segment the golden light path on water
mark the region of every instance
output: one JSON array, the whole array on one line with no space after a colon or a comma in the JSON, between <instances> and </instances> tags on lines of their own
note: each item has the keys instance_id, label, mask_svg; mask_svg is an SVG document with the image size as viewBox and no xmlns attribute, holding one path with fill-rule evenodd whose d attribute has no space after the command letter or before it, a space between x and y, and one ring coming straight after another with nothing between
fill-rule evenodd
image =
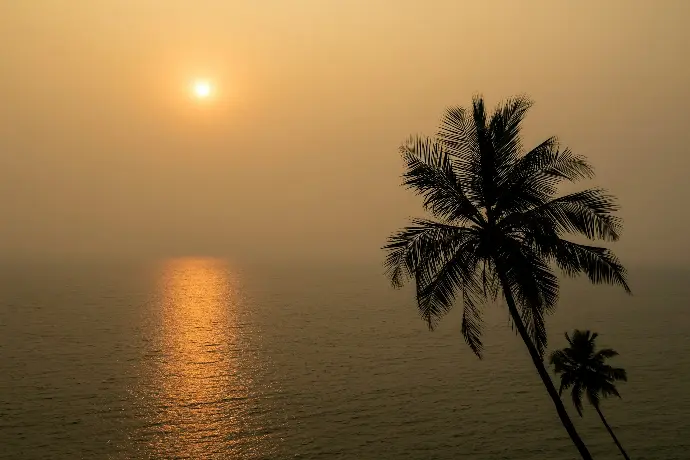
<instances>
[{"instance_id":1,"label":"golden light path on water","mask_svg":"<svg viewBox=\"0 0 690 460\"><path fill-rule=\"evenodd\" d=\"M242 299L238 279L223 260L190 258L165 261L160 272L158 300L159 320L157 363L149 381L149 404L155 408L150 416L154 433L149 437L150 453L157 458L254 458L257 452L251 452L261 444L250 416L252 411L251 346L241 319Z\"/></svg>"}]
</instances>

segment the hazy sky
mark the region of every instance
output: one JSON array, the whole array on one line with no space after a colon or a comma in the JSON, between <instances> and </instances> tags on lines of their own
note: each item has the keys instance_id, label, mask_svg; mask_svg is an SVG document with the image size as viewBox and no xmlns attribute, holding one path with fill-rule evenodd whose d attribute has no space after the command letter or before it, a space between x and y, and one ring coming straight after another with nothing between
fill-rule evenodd
<instances>
[{"instance_id":1,"label":"hazy sky","mask_svg":"<svg viewBox=\"0 0 690 460\"><path fill-rule=\"evenodd\" d=\"M690 254L687 171L690 166L690 60L690 3L686 0L469 1L457 0L189 0L0 0L0 256L7 258L118 255L228 255L240 258L273 256L336 259L377 259L386 236L419 212L419 201L399 187L401 168L397 147L410 133L432 133L445 106L469 104L473 93L482 92L490 103L525 92L536 101L523 133L530 144L553 134L594 163L601 184L620 196L626 227L618 252L626 262L688 262ZM215 82L219 95L212 104L199 104L188 98L189 81L202 75Z\"/></svg>"}]
</instances>

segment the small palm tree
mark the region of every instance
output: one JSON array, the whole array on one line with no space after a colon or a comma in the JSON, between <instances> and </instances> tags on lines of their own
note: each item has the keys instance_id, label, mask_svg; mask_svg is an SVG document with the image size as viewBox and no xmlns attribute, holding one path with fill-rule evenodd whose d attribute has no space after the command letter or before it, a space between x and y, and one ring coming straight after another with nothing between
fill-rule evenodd
<instances>
[{"instance_id":1,"label":"small palm tree","mask_svg":"<svg viewBox=\"0 0 690 460\"><path fill-rule=\"evenodd\" d=\"M550 362L554 367L555 374L560 374L561 383L559 390L559 396L563 391L572 387L571 395L573 403L579 415L582 416L582 397L585 393L590 404L594 407L613 440L626 460L630 460L628 456L609 425L600 409L600 399L614 396L621 397L615 385L616 381L627 381L626 370L605 364L606 360L619 354L611 348L596 350L595 340L599 334L588 331L574 330L572 338L565 333L569 346L551 354Z\"/></svg>"},{"instance_id":2,"label":"small palm tree","mask_svg":"<svg viewBox=\"0 0 690 460\"><path fill-rule=\"evenodd\" d=\"M594 188L556 197L559 183L593 177L593 170L585 159L559 147L555 138L550 138L525 153L520 138L521 123L532 102L523 97L513 98L501 105L489 116L482 97L475 97L469 111L459 107L448 108L435 138L414 137L400 149L406 165L404 184L424 197L424 206L436 219L415 219L411 225L391 236L385 248L387 273L393 285L399 287L410 277L416 282L419 313L431 329L452 306L457 295L463 298L462 333L469 347L481 358L481 303L496 300L500 292L505 299L512 322L523 341L563 424L583 459L590 460L591 456L569 417L544 364L543 355L546 344L545 315L554 309L558 296L559 282L553 270L555 264L567 275L586 274L593 283L618 284L629 292L624 268L609 249L573 242L563 238L567 234L579 234L593 240L617 241L621 222L613 214L617 209L614 198L600 189Z\"/></svg>"}]
</instances>

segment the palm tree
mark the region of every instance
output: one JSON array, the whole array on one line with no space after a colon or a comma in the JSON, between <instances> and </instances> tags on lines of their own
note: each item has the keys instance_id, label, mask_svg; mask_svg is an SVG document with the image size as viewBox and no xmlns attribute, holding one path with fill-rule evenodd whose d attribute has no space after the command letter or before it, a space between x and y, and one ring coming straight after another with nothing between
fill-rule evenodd
<instances>
[{"instance_id":1,"label":"palm tree","mask_svg":"<svg viewBox=\"0 0 690 460\"><path fill-rule=\"evenodd\" d=\"M550 357L550 362L554 367L555 374L560 374L561 385L560 383L559 394L572 387L572 401L579 415L582 416L582 397L585 392L590 403L594 407L613 440L626 460L630 459L607 422L600 408L601 397L620 396L614 382L627 380L626 370L605 364L605 360L619 355L616 351L610 348L606 349L596 350L595 340L599 334L588 331L574 330L572 338L565 334L569 347L553 352Z\"/></svg>"},{"instance_id":2,"label":"palm tree","mask_svg":"<svg viewBox=\"0 0 690 460\"><path fill-rule=\"evenodd\" d=\"M606 248L572 242L563 238L564 234L580 234L592 240L618 241L621 221L611 213L617 210L615 199L600 188L592 188L555 198L559 183L593 177L593 169L584 158L560 147L555 137L549 138L527 152L523 152L520 136L521 123L532 102L524 97L511 98L497 107L489 118L482 97L476 95L469 110L458 107L447 108L436 137L413 137L399 149L405 162L404 184L423 197L424 207L435 219L414 219L410 225L389 237L387 246L386 273L395 287L400 287L410 278L415 279L418 310L431 329L452 306L457 295L462 298L463 313L461 331L467 344L478 357L482 356L481 327L483 302L496 300L500 292L505 299L511 321L521 338L566 430L584 459L592 458L575 429L544 365L543 356L546 345L545 315L554 309L558 296L559 282L553 270L557 265L566 275L586 274L593 283L617 284L629 292L624 268L614 254Z\"/></svg>"}]
</instances>

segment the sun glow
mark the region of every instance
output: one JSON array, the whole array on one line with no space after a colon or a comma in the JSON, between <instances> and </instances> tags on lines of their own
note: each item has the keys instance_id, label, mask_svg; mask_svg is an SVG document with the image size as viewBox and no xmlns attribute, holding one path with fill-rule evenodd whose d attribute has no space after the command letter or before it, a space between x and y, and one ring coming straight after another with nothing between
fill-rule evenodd
<instances>
[{"instance_id":1,"label":"sun glow","mask_svg":"<svg viewBox=\"0 0 690 460\"><path fill-rule=\"evenodd\" d=\"M198 99L207 99L211 97L213 93L213 88L210 82L206 80L196 80L192 85L192 91L194 96Z\"/></svg>"}]
</instances>

